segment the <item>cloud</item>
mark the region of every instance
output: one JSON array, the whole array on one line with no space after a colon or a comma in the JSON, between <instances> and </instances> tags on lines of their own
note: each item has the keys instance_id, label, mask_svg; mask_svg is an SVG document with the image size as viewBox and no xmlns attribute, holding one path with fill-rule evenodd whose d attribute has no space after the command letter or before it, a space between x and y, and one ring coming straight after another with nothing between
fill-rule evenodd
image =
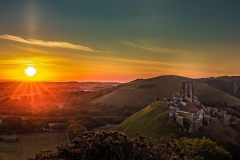
<instances>
[{"instance_id":1,"label":"cloud","mask_svg":"<svg viewBox=\"0 0 240 160\"><path fill-rule=\"evenodd\" d=\"M16 47L14 48L20 49L25 51L34 52L38 53L49 54L49 52L42 50L31 48L27 48L14 45L9 45L12 47Z\"/></svg>"},{"instance_id":2,"label":"cloud","mask_svg":"<svg viewBox=\"0 0 240 160\"><path fill-rule=\"evenodd\" d=\"M223 71L232 71L224 68L223 68L215 68L215 69Z\"/></svg>"},{"instance_id":3,"label":"cloud","mask_svg":"<svg viewBox=\"0 0 240 160\"><path fill-rule=\"evenodd\" d=\"M159 50L155 48L151 48L143 45L144 46L136 44L135 44L131 42L127 41L122 41L122 43L123 43L130 46L142 49L151 51L156 52L161 52Z\"/></svg>"},{"instance_id":4,"label":"cloud","mask_svg":"<svg viewBox=\"0 0 240 160\"><path fill-rule=\"evenodd\" d=\"M129 59L115 58L101 58L103 59L110 60L119 61L133 63L147 64L151 64L166 65L176 65L176 63L169 63L165 62L153 61L137 60L138 59Z\"/></svg>"},{"instance_id":5,"label":"cloud","mask_svg":"<svg viewBox=\"0 0 240 160\"><path fill-rule=\"evenodd\" d=\"M138 40L142 43L141 44L137 44L127 41L122 41L122 43L130 46L146 50L154 52L164 53L175 54L182 55L186 55L189 51L180 50L174 49L170 49L157 46L153 45L141 40Z\"/></svg>"},{"instance_id":6,"label":"cloud","mask_svg":"<svg viewBox=\"0 0 240 160\"><path fill-rule=\"evenodd\" d=\"M58 66L56 64L46 63L40 63L41 65L48 66Z\"/></svg>"},{"instance_id":7,"label":"cloud","mask_svg":"<svg viewBox=\"0 0 240 160\"><path fill-rule=\"evenodd\" d=\"M49 41L38 40L34 39L24 39L20 37L9 35L3 34L5 35L0 35L0 38L10 40L19 42L29 44L41 46L46 47L59 48L63 48L79 50L94 52L98 52L100 51L96 51L90 48L85 46L77 45L66 42Z\"/></svg>"}]
</instances>

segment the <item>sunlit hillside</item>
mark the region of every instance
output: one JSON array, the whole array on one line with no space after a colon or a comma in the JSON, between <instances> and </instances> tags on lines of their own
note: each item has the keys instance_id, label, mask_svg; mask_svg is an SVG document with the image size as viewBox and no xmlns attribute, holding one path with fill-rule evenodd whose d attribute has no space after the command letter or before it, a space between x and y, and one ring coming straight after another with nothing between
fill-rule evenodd
<instances>
[{"instance_id":1,"label":"sunlit hillside","mask_svg":"<svg viewBox=\"0 0 240 160\"><path fill-rule=\"evenodd\" d=\"M217 101L225 102L229 105L240 105L240 100L221 91L199 80L193 79L177 76L160 76L154 78L146 79L142 79L136 80L126 84L119 86L118 89L95 100L91 103L99 103L108 105L112 105L120 107L126 105L130 105L142 107L142 108L154 101L155 97L162 96L167 98L171 98L174 93L180 91L181 82L186 81L190 81L194 82L194 86L198 94L198 97L201 102L212 101L216 102Z\"/></svg>"}]
</instances>

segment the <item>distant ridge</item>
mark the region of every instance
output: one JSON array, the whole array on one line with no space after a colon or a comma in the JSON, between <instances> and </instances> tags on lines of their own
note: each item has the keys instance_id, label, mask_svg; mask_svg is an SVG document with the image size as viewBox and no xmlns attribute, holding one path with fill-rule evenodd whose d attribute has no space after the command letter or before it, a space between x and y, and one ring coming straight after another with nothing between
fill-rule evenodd
<instances>
[{"instance_id":1,"label":"distant ridge","mask_svg":"<svg viewBox=\"0 0 240 160\"><path fill-rule=\"evenodd\" d=\"M221 77L217 77L201 78L200 80L210 85L215 88L220 90L228 94L238 98L240 99L240 76L223 76Z\"/></svg>"},{"instance_id":2,"label":"distant ridge","mask_svg":"<svg viewBox=\"0 0 240 160\"><path fill-rule=\"evenodd\" d=\"M198 93L198 97L201 102L212 101L217 102L215 101L225 102L229 105L240 105L240 99L236 98L221 91L205 83L198 79L192 79L184 77L169 75L171 76L162 76L146 79L138 79L128 83L118 86L118 88L112 92L105 95L92 101L92 103L98 103L108 105L113 105L119 107L123 107L121 106L128 105L137 106L142 108L153 102L156 96L162 96L167 98L171 98L174 93L179 91L181 82L186 81L192 81L196 90Z\"/></svg>"}]
</instances>

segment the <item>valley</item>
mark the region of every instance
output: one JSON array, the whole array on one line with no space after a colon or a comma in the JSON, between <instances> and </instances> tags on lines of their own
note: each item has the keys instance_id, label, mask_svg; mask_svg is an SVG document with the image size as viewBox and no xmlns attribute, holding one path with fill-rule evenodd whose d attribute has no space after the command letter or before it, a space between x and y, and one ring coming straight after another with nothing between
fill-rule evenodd
<instances>
[{"instance_id":1,"label":"valley","mask_svg":"<svg viewBox=\"0 0 240 160\"><path fill-rule=\"evenodd\" d=\"M213 113L206 113L211 116L211 125L204 124L194 133L189 133L184 131L184 127L187 131L188 128L176 122L175 116L170 118L170 107L176 96L179 101L180 90L182 82L188 82L193 83L193 94L204 107L197 105L190 100L186 99L181 99L181 103L177 103L177 107L184 112L194 114L202 109L217 108L219 112L225 111L229 115L236 117L236 122L239 122L240 114L240 100L227 92L218 88L212 84L207 83L205 79L193 79L177 76L161 76L147 79L140 79L126 83L90 83L79 83L72 82L56 83L45 83L40 93L31 92L30 84L24 84L26 89L14 89L16 82L12 84L8 82L5 88L3 82L0 86L6 90L11 86L8 95L14 95L11 97L3 97L0 101L0 111L1 115L0 130L3 135L9 135L14 134L19 137L19 141L10 145L17 146L21 146L23 141L31 141L31 144L24 144L30 146L40 144L35 150L31 151L35 153L49 147L54 149L53 144L67 141L63 133L67 132L71 141L79 135L86 131L93 131L97 132L103 130L111 131L114 130L122 132L131 138L142 136L148 137L154 139L159 139L162 137L177 139L184 137L191 138L201 138L206 137L217 143L226 147L239 145L240 134L239 129L239 123L228 125L224 124L219 118L213 116ZM19 126L12 126L11 120L15 120L19 121ZM28 136L30 139L33 134L43 141L38 141L37 139L27 140ZM46 138L45 135L52 136L53 143ZM19 157L29 156L26 151ZM1 156L3 157L7 156L4 151ZM232 149L230 149L232 154L236 154ZM20 151L12 156L17 156Z\"/></svg>"}]
</instances>

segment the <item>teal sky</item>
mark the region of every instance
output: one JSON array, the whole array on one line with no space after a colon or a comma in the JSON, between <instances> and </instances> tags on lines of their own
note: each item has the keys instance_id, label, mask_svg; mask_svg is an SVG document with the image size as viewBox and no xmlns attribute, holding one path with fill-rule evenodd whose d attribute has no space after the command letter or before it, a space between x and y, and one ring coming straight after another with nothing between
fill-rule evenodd
<instances>
[{"instance_id":1,"label":"teal sky","mask_svg":"<svg viewBox=\"0 0 240 160\"><path fill-rule=\"evenodd\" d=\"M240 75L239 67L240 51L239 42L240 44L240 1L207 0L197 1L191 1L167 0L163 1L121 0L108 0L104 1L94 0L70 1L62 0L0 0L0 73L1 79L26 79L25 75L17 76L14 74L22 71L28 66L33 66L38 70L35 79L42 80L58 80L63 81L67 80L88 81L129 81L138 78L145 78L162 75L171 74L192 77L200 77L230 75Z\"/></svg>"}]
</instances>

